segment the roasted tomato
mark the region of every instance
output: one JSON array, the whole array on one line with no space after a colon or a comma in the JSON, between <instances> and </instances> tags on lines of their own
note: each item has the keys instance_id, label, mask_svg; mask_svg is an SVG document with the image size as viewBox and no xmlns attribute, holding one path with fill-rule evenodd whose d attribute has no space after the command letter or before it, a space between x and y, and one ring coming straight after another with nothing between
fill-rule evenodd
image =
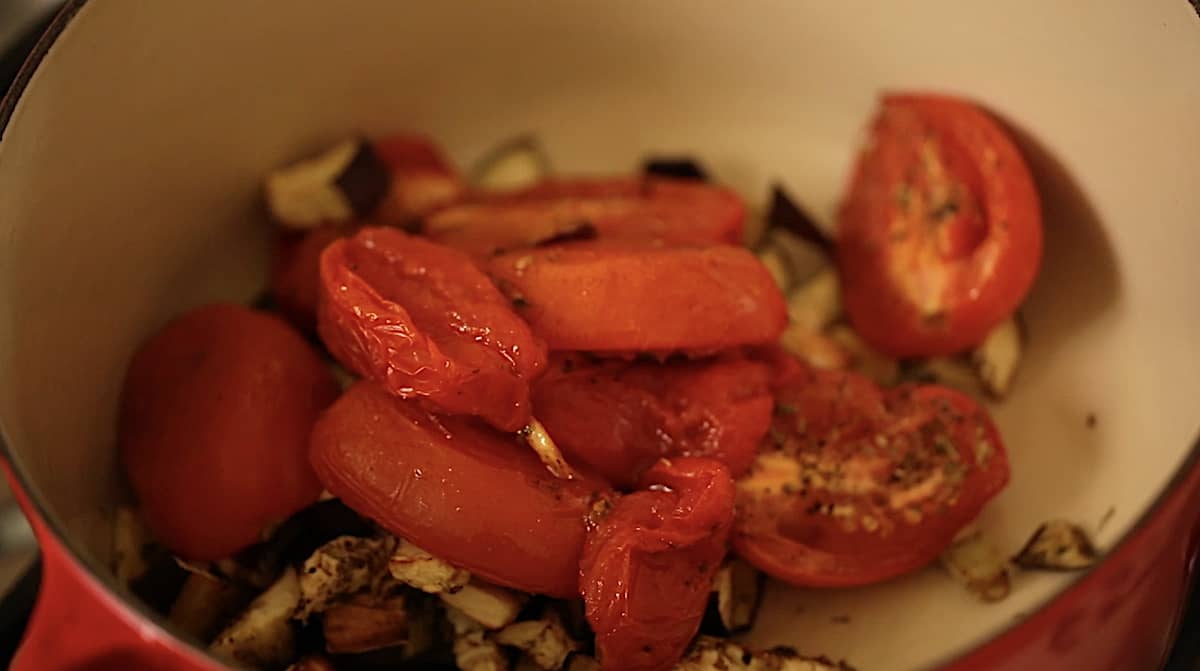
<instances>
[{"instance_id":1,"label":"roasted tomato","mask_svg":"<svg viewBox=\"0 0 1200 671\"><path fill-rule=\"evenodd\" d=\"M269 292L282 313L295 325L307 331L315 330L319 288L319 257L326 247L334 241L349 234L352 229L330 225L324 225L302 235L291 233L284 234L277 242L276 253L271 274Z\"/></svg>"},{"instance_id":2,"label":"roasted tomato","mask_svg":"<svg viewBox=\"0 0 1200 671\"><path fill-rule=\"evenodd\" d=\"M970 102L939 96L893 95L885 97L872 129L872 137L859 159L838 219L836 251L846 312L858 333L876 349L894 356L925 356L955 353L979 344L989 331L1013 313L1032 286L1042 254L1042 224L1038 197L1032 177L1018 149L996 120Z\"/></svg>"},{"instance_id":3,"label":"roasted tomato","mask_svg":"<svg viewBox=\"0 0 1200 671\"><path fill-rule=\"evenodd\" d=\"M746 471L770 425L774 399L768 387L770 372L765 364L731 354L714 360L657 362L595 361L572 355L553 362L547 374L534 385L532 397L536 415L571 463L584 465L620 488L633 488L642 472L662 457L708 456L725 463L735 477Z\"/></svg>"},{"instance_id":4,"label":"roasted tomato","mask_svg":"<svg viewBox=\"0 0 1200 671\"><path fill-rule=\"evenodd\" d=\"M746 249L731 246L689 247L660 247L652 244L596 240L508 253L492 258L487 269L536 333L554 350L579 350L608 353L665 352L708 353L729 347L775 342L787 324L786 306L778 287L762 264Z\"/></svg>"},{"instance_id":5,"label":"roasted tomato","mask_svg":"<svg viewBox=\"0 0 1200 671\"><path fill-rule=\"evenodd\" d=\"M195 561L224 558L260 540L263 530L316 500L322 489L307 459L308 436L319 412L336 398L338 388L325 364L298 333L278 318L237 306L217 305L196 309L170 322L138 349L129 367L122 394L118 438L121 462L155 537L176 554Z\"/></svg>"},{"instance_id":6,"label":"roasted tomato","mask_svg":"<svg viewBox=\"0 0 1200 671\"><path fill-rule=\"evenodd\" d=\"M470 202L443 209L426 220L424 230L430 237L476 255L486 256L500 251L524 248L553 240L594 236L617 238L658 240L667 243L740 243L744 226L745 206L738 195L727 189L690 180L644 178L601 180L549 180L523 190L499 194L476 195Z\"/></svg>"},{"instance_id":7,"label":"roasted tomato","mask_svg":"<svg viewBox=\"0 0 1200 671\"><path fill-rule=\"evenodd\" d=\"M319 305L319 333L332 354L352 371L380 382L390 392L404 398L422 398L448 414L475 414L503 430L517 430L529 421L529 383L545 365L546 347L513 311L510 301L460 252L392 229L367 227L352 238L332 243L321 256L321 299Z\"/></svg>"},{"instance_id":8,"label":"roasted tomato","mask_svg":"<svg viewBox=\"0 0 1200 671\"><path fill-rule=\"evenodd\" d=\"M732 539L736 552L769 575L794 584L806 586L851 586L878 582L918 569L936 558L954 538L1008 482L1009 468L1000 436L985 410L964 394L939 386L904 386L883 392L861 375L843 371L810 371L794 377L779 393L771 437L748 474L738 482L738 512Z\"/></svg>"},{"instance_id":9,"label":"roasted tomato","mask_svg":"<svg viewBox=\"0 0 1200 671\"><path fill-rule=\"evenodd\" d=\"M662 460L645 473L642 484L647 490L624 496L588 535L581 564L580 591L584 599L587 619L595 633L599 660L604 671L665 671L677 663L699 628L714 576L724 556L733 514L734 486L726 466L713 460L701 458Z\"/></svg>"},{"instance_id":10,"label":"roasted tomato","mask_svg":"<svg viewBox=\"0 0 1200 671\"><path fill-rule=\"evenodd\" d=\"M311 461L325 487L356 511L433 554L497 584L558 597L570 597L578 593L578 568L586 531L585 520L596 497L606 491L604 483L582 474L571 480L554 478L529 448L512 435L505 435L467 418L433 416L418 403L394 397L373 381L355 383L320 419L312 432Z\"/></svg>"},{"instance_id":11,"label":"roasted tomato","mask_svg":"<svg viewBox=\"0 0 1200 671\"><path fill-rule=\"evenodd\" d=\"M392 172L392 184L386 197L375 217L379 223L408 226L427 214L458 199L464 192L465 186L458 171L443 155L440 149L426 137L413 134L398 134L379 138L371 143L377 154Z\"/></svg>"}]
</instances>

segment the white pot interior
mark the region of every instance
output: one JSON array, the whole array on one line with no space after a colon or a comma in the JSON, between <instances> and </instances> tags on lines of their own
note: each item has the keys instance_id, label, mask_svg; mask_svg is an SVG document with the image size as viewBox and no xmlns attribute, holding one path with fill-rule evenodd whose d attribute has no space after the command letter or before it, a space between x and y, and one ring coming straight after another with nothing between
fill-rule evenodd
<instances>
[{"instance_id":1,"label":"white pot interior","mask_svg":"<svg viewBox=\"0 0 1200 671\"><path fill-rule=\"evenodd\" d=\"M762 2L734 7L724 2L544 2L338 3L298 0L286 4L88 2L61 35L17 106L0 145L0 411L6 438L52 512L95 558L107 555L107 519L119 494L112 453L116 396L129 353L155 326L192 305L216 298L248 300L263 284L266 232L257 188L264 171L352 131L424 130L464 165L501 139L526 130L540 135L561 172L624 172L652 150L697 154L723 179L757 202L776 177L829 222L862 128L881 89L928 89L968 95L985 103L1015 126L1043 192L1047 241L1045 267L1024 313L1031 341L1012 398L994 408L1014 463L1012 483L981 520L998 546L1015 550L1041 521L1058 517L1081 522L1108 549L1136 522L1182 462L1196 435L1195 398L1200 397L1199 190L1200 22L1185 0L1126 3L965 3L949 0L891 3ZM801 591L774 586L752 640L845 658L865 670L916 669L947 659L1020 619L1073 578L1059 575L1021 576L1009 600L984 605L935 568L889 584L848 591Z\"/></svg>"}]
</instances>

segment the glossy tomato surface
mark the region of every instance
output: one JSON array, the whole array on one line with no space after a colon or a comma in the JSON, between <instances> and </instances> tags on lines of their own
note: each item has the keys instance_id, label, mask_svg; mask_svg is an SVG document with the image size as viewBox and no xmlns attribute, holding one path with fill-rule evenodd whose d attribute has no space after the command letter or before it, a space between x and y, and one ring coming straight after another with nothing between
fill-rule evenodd
<instances>
[{"instance_id":1,"label":"glossy tomato surface","mask_svg":"<svg viewBox=\"0 0 1200 671\"><path fill-rule=\"evenodd\" d=\"M390 228L367 227L350 239L333 242L322 254L318 328L322 339L336 359L358 374L379 381L388 391L401 397L423 399L444 413L478 415L497 427L514 432L530 421L529 384L545 365L546 348L485 275L461 252Z\"/></svg>"},{"instance_id":2,"label":"glossy tomato surface","mask_svg":"<svg viewBox=\"0 0 1200 671\"><path fill-rule=\"evenodd\" d=\"M530 449L513 435L500 433L471 419L433 416L419 403L397 398L372 381L362 381L350 388L321 418L312 432L311 459L323 485L351 508L367 516L391 532L448 561L497 584L562 598L577 594L579 560L585 537L585 521L593 502L606 493L606 484L582 474L571 480L554 478Z\"/></svg>"},{"instance_id":3,"label":"glossy tomato surface","mask_svg":"<svg viewBox=\"0 0 1200 671\"><path fill-rule=\"evenodd\" d=\"M167 324L138 350L129 366L122 394L118 439L121 462L154 536L173 552L188 559L213 560L227 557L260 540L262 531L316 500L322 489L307 459L309 433L319 413L337 397L338 389L325 363L303 338L280 318L235 305L214 305L193 310Z\"/></svg>"},{"instance_id":4,"label":"glossy tomato surface","mask_svg":"<svg viewBox=\"0 0 1200 671\"><path fill-rule=\"evenodd\" d=\"M666 671L675 665L699 628L716 572L726 552L726 543L733 515L734 485L727 468L719 462L701 457L661 460L646 473L641 484L646 490L623 496L589 535L581 564L581 592L585 602L587 618L596 636L596 647L604 671Z\"/></svg>"},{"instance_id":5,"label":"glossy tomato surface","mask_svg":"<svg viewBox=\"0 0 1200 671\"><path fill-rule=\"evenodd\" d=\"M876 349L898 357L952 354L979 344L990 330L1012 314L1026 296L1041 264L1042 224L1038 194L1023 157L1000 124L980 108L959 99L927 95L886 95L871 130L871 140L861 153L838 217L836 250L846 311L857 332Z\"/></svg>"},{"instance_id":6,"label":"glossy tomato surface","mask_svg":"<svg viewBox=\"0 0 1200 671\"><path fill-rule=\"evenodd\" d=\"M749 474L738 481L738 516L733 537L734 549L745 559L772 576L797 585L830 587L869 584L907 573L931 562L1007 483L1009 470L1001 437L984 409L963 393L934 385L904 386L884 391L856 372L812 370L792 379L780 392L769 445L759 455Z\"/></svg>"},{"instance_id":7,"label":"glossy tomato surface","mask_svg":"<svg viewBox=\"0 0 1200 671\"><path fill-rule=\"evenodd\" d=\"M487 270L536 333L554 350L577 350L621 354L679 351L703 355L734 346L774 342L786 326L787 318L783 297L771 276L753 254L743 248L724 245L697 247L665 247L653 244L598 240L508 253L492 258Z\"/></svg>"}]
</instances>

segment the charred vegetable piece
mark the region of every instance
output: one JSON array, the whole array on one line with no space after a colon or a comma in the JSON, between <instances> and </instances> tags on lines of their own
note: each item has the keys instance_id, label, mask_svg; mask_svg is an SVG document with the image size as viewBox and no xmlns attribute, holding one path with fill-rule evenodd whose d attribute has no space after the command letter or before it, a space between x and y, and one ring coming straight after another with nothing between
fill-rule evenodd
<instances>
[{"instance_id":1,"label":"charred vegetable piece","mask_svg":"<svg viewBox=\"0 0 1200 671\"><path fill-rule=\"evenodd\" d=\"M716 638L701 636L693 644L689 652L672 671L853 671L852 667L842 662L836 662L824 657L804 657L791 648L779 647L759 652L752 652L731 641Z\"/></svg>"},{"instance_id":2,"label":"charred vegetable piece","mask_svg":"<svg viewBox=\"0 0 1200 671\"><path fill-rule=\"evenodd\" d=\"M471 577L469 572L435 557L426 551L407 541L402 540L388 561L388 570L395 580L427 593L434 594L458 591L468 583Z\"/></svg>"},{"instance_id":3,"label":"charred vegetable piece","mask_svg":"<svg viewBox=\"0 0 1200 671\"><path fill-rule=\"evenodd\" d=\"M342 222L372 214L387 193L391 179L389 170L368 142L359 137L340 142L318 156L294 164L273 172L266 180L266 196L269 209L277 221L286 227L304 229L314 228L324 222Z\"/></svg>"},{"instance_id":4,"label":"charred vegetable piece","mask_svg":"<svg viewBox=\"0 0 1200 671\"><path fill-rule=\"evenodd\" d=\"M825 336L850 357L849 367L882 386L888 387L896 384L900 377L900 362L874 350L849 327L843 324L836 324L826 330Z\"/></svg>"},{"instance_id":5,"label":"charred vegetable piece","mask_svg":"<svg viewBox=\"0 0 1200 671\"><path fill-rule=\"evenodd\" d=\"M317 656L308 656L287 667L287 671L337 671L332 662L328 658Z\"/></svg>"},{"instance_id":6,"label":"charred vegetable piece","mask_svg":"<svg viewBox=\"0 0 1200 671\"><path fill-rule=\"evenodd\" d=\"M295 633L291 620L300 600L300 584L295 571L289 567L270 588L252 601L248 607L224 630L219 633L209 647L209 652L216 657L232 664L261 668L271 668L283 665L295 655Z\"/></svg>"},{"instance_id":7,"label":"charred vegetable piece","mask_svg":"<svg viewBox=\"0 0 1200 671\"><path fill-rule=\"evenodd\" d=\"M713 583L713 595L709 607L716 615L715 629L723 635L727 635L745 631L752 626L760 603L764 579L763 575L744 561L735 558L726 561L715 575ZM705 625L709 625L710 615L706 612ZM706 630L710 627L701 627Z\"/></svg>"},{"instance_id":8,"label":"charred vegetable piece","mask_svg":"<svg viewBox=\"0 0 1200 671\"><path fill-rule=\"evenodd\" d=\"M396 541L393 537L367 538L343 536L321 546L304 564L299 580L300 602L295 614L296 620L305 621L313 614L322 612L336 601L354 594L369 586L382 574L386 574L389 560L396 546Z\"/></svg>"},{"instance_id":9,"label":"charred vegetable piece","mask_svg":"<svg viewBox=\"0 0 1200 671\"><path fill-rule=\"evenodd\" d=\"M1015 317L1011 317L989 332L983 342L970 353L970 358L984 386L990 394L1001 399L1008 393L1022 354L1022 336L1020 327Z\"/></svg>"},{"instance_id":10,"label":"charred vegetable piece","mask_svg":"<svg viewBox=\"0 0 1200 671\"><path fill-rule=\"evenodd\" d=\"M1011 583L1008 560L978 531L974 531L955 541L940 558L942 565L953 577L986 602L998 601L1007 597L1011 590Z\"/></svg>"},{"instance_id":11,"label":"charred vegetable piece","mask_svg":"<svg viewBox=\"0 0 1200 671\"><path fill-rule=\"evenodd\" d=\"M902 366L901 379L922 383L933 383L947 386L976 397L982 396L983 389L979 378L969 361L957 357L933 357L924 359L908 361Z\"/></svg>"},{"instance_id":12,"label":"charred vegetable piece","mask_svg":"<svg viewBox=\"0 0 1200 671\"><path fill-rule=\"evenodd\" d=\"M771 202L767 217L767 229L779 229L787 231L827 253L832 250L833 244L832 240L817 224L814 218L801 207L798 202L789 196L782 186L777 184L772 187Z\"/></svg>"},{"instance_id":13,"label":"charred vegetable piece","mask_svg":"<svg viewBox=\"0 0 1200 671\"><path fill-rule=\"evenodd\" d=\"M552 172L548 156L538 139L530 133L516 137L504 142L483 156L469 172L469 180L474 187L489 190L506 190L527 187L533 185Z\"/></svg>"},{"instance_id":14,"label":"charred vegetable piece","mask_svg":"<svg viewBox=\"0 0 1200 671\"><path fill-rule=\"evenodd\" d=\"M177 630L202 641L207 641L216 634L221 625L245 605L250 595L244 590L228 581L198 573L192 573L188 577L168 614L168 620Z\"/></svg>"},{"instance_id":15,"label":"charred vegetable piece","mask_svg":"<svg viewBox=\"0 0 1200 671\"><path fill-rule=\"evenodd\" d=\"M779 345L790 355L814 368L824 370L839 370L849 368L853 362L851 353L831 338L802 324L794 323L789 326L780 337Z\"/></svg>"},{"instance_id":16,"label":"charred vegetable piece","mask_svg":"<svg viewBox=\"0 0 1200 671\"><path fill-rule=\"evenodd\" d=\"M129 506L119 506L115 513L113 523L113 571L119 583L127 587L149 572L152 554L163 552L154 542L142 516L137 509Z\"/></svg>"},{"instance_id":17,"label":"charred vegetable piece","mask_svg":"<svg viewBox=\"0 0 1200 671\"><path fill-rule=\"evenodd\" d=\"M515 621L527 597L521 593L478 580L473 580L454 593L444 592L439 595L443 602L488 629L499 629L508 625Z\"/></svg>"},{"instance_id":18,"label":"charred vegetable piece","mask_svg":"<svg viewBox=\"0 0 1200 671\"><path fill-rule=\"evenodd\" d=\"M323 612L323 629L327 651L332 654L366 652L406 644L409 633L409 619L404 598L400 595L382 600L366 594L355 596L344 602L332 605Z\"/></svg>"},{"instance_id":19,"label":"charred vegetable piece","mask_svg":"<svg viewBox=\"0 0 1200 671\"><path fill-rule=\"evenodd\" d=\"M601 667L598 661L594 658L588 655L574 654L567 660L566 671L600 671Z\"/></svg>"},{"instance_id":20,"label":"charred vegetable piece","mask_svg":"<svg viewBox=\"0 0 1200 671\"><path fill-rule=\"evenodd\" d=\"M461 671L508 671L509 667L508 656L488 634L478 621L453 607L448 607L445 612L454 634L453 651L456 664Z\"/></svg>"},{"instance_id":21,"label":"charred vegetable piece","mask_svg":"<svg viewBox=\"0 0 1200 671\"><path fill-rule=\"evenodd\" d=\"M1087 533L1078 526L1069 522L1060 520L1052 520L1041 525L1023 548L1013 560L1016 565L1026 569L1062 571L1071 571L1089 568L1098 560L1099 554Z\"/></svg>"},{"instance_id":22,"label":"charred vegetable piece","mask_svg":"<svg viewBox=\"0 0 1200 671\"><path fill-rule=\"evenodd\" d=\"M652 176L709 181L708 173L697 159L685 157L651 157L644 160L642 170L644 174Z\"/></svg>"},{"instance_id":23,"label":"charred vegetable piece","mask_svg":"<svg viewBox=\"0 0 1200 671\"><path fill-rule=\"evenodd\" d=\"M556 613L550 609L540 619L522 621L511 624L495 633L494 638L497 643L517 648L522 651L527 659L533 662L537 667L546 671L556 671L562 668L568 656L579 648L579 644L568 635Z\"/></svg>"},{"instance_id":24,"label":"charred vegetable piece","mask_svg":"<svg viewBox=\"0 0 1200 671\"><path fill-rule=\"evenodd\" d=\"M804 326L811 330L819 332L837 320L842 312L838 276L834 270L826 269L814 275L794 290L788 296L788 313L791 323Z\"/></svg>"}]
</instances>

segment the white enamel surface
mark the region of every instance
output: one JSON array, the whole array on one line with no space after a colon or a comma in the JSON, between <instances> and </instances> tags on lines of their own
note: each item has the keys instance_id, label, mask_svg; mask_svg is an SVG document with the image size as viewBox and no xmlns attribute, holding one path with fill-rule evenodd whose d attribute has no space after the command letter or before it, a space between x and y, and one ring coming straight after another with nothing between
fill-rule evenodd
<instances>
[{"instance_id":1,"label":"white enamel surface","mask_svg":"<svg viewBox=\"0 0 1200 671\"><path fill-rule=\"evenodd\" d=\"M323 1L164 3L106 0L89 3L50 52L0 143L0 411L6 436L53 511L95 554L104 554L105 518L115 494L112 422L123 366L139 339L173 313L213 297L245 299L262 283L265 231L257 188L264 171L352 131L422 130L439 139L460 162L477 157L498 140L528 129L537 132L562 171L629 171L648 150L697 153L723 178L756 198L778 177L828 221L861 128L880 88L919 88L968 94L985 102L1018 126L1045 195L1048 259L1026 313L1031 339L1013 398L995 410L1011 450L1014 483L982 520L992 539L1012 550L1046 517L1065 517L1095 528L1110 507L1114 512L1098 539L1109 546L1141 515L1183 459L1200 424L1194 400L1200 396L1199 190L1200 22L1184 0L1094 3L924 1L913 3L540 2L332 3ZM935 569L888 585L843 592L772 591L754 640L847 658L866 671L920 669L993 635L1061 587L1067 577L1022 577L1008 602L980 605Z\"/></svg>"}]
</instances>

